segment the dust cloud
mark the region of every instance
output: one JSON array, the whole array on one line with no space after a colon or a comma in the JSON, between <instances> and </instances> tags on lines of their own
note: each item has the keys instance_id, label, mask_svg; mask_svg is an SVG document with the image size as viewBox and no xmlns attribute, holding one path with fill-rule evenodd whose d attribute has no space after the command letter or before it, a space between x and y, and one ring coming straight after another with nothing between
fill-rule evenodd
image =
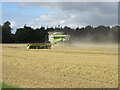
<instances>
[{"instance_id":1,"label":"dust cloud","mask_svg":"<svg viewBox=\"0 0 120 90\"><path fill-rule=\"evenodd\" d=\"M71 42L67 43L69 42L64 42L58 43L52 46L52 49L95 49L93 48L102 49L116 49L117 51L118 47L118 43L92 43L88 42L90 43L86 42L82 42L74 41L75 42Z\"/></svg>"},{"instance_id":2,"label":"dust cloud","mask_svg":"<svg viewBox=\"0 0 120 90\"><path fill-rule=\"evenodd\" d=\"M116 34L114 35L112 31L110 31L109 34L105 35L104 32L102 36L102 34L98 35L100 34L96 35L93 35L89 34L85 36L78 36L80 37L75 36L71 36L69 41L65 42L61 42L56 44L51 47L54 49L76 49L87 48L85 49L93 48L97 48L101 49L99 48L106 49L118 49L118 34ZM117 31L115 32L117 33Z\"/></svg>"}]
</instances>

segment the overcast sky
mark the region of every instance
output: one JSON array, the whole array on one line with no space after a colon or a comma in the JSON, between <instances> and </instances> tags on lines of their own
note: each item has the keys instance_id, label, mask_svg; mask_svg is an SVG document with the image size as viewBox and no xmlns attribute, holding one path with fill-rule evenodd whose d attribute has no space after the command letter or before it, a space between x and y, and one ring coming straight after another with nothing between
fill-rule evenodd
<instances>
[{"instance_id":1,"label":"overcast sky","mask_svg":"<svg viewBox=\"0 0 120 90\"><path fill-rule=\"evenodd\" d=\"M33 2L22 2L3 2L2 5L2 16L3 22L8 21L12 22L11 23L11 25L14 30L13 32L15 32L15 29L19 27L23 27L25 24L34 28L39 28L37 27L45 26L54 27L59 25L64 26L68 26L74 28L79 26L80 27L86 26L89 25L95 26L102 25L106 25L113 26L118 24L118 3L116 2L55 2Z\"/></svg>"}]
</instances>

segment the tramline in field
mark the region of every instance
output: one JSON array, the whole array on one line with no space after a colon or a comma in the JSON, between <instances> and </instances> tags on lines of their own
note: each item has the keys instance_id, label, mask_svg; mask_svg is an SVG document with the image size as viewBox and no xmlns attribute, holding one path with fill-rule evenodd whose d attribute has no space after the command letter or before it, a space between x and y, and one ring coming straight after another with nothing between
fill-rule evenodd
<instances>
[{"instance_id":1,"label":"tramline in field","mask_svg":"<svg viewBox=\"0 0 120 90\"><path fill-rule=\"evenodd\" d=\"M65 35L64 32L47 32L49 33L48 38L47 40L46 38L46 42L42 43L28 43L27 48L28 49L51 49L51 46L58 43L59 42L61 42L68 41L70 37L70 35Z\"/></svg>"}]
</instances>

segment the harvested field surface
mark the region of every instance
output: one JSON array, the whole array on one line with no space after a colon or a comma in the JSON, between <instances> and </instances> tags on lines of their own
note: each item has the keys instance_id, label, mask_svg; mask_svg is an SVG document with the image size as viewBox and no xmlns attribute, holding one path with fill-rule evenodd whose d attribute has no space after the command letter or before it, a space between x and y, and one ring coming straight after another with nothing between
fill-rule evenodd
<instances>
[{"instance_id":1,"label":"harvested field surface","mask_svg":"<svg viewBox=\"0 0 120 90\"><path fill-rule=\"evenodd\" d=\"M67 45L62 45L60 44L53 46L53 49L33 49L27 50L25 44L3 44L2 47L2 68L2 72L3 82L9 85L16 86L18 86L22 88L117 88L118 86L118 51L117 44L98 44L100 45L94 44L96 45L88 44L83 44L72 47L72 45L68 47Z\"/></svg>"}]
</instances>

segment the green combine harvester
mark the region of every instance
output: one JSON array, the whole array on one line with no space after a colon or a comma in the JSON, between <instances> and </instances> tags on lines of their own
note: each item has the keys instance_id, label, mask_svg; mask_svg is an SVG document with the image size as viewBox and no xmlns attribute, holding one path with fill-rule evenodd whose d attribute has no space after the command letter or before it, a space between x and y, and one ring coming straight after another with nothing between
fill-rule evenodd
<instances>
[{"instance_id":1,"label":"green combine harvester","mask_svg":"<svg viewBox=\"0 0 120 90\"><path fill-rule=\"evenodd\" d=\"M28 43L27 48L28 49L51 49L51 45L52 47L53 45L59 43L57 42L61 42L68 41L70 36L68 35L64 35L63 32L47 32L49 33L48 37L48 41L47 41L44 43Z\"/></svg>"}]
</instances>

